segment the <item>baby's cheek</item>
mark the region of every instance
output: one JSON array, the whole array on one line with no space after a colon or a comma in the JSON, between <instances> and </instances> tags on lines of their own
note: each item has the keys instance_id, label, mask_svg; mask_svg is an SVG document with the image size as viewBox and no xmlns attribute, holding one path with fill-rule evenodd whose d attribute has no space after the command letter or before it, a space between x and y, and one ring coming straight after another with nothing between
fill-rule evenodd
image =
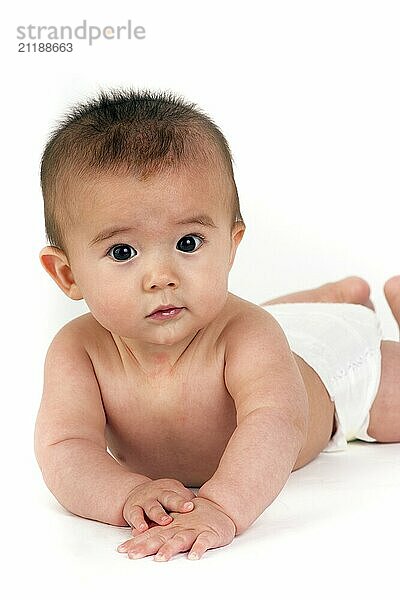
<instances>
[{"instance_id":1,"label":"baby's cheek","mask_svg":"<svg viewBox=\"0 0 400 600\"><path fill-rule=\"evenodd\" d=\"M132 324L128 317L129 313L128 307L124 307L122 302L119 303L114 300L112 296L107 296L107 291L98 296L91 295L85 299L86 303L95 319L107 330L120 335L127 335L125 331L129 322Z\"/></svg>"},{"instance_id":2,"label":"baby's cheek","mask_svg":"<svg viewBox=\"0 0 400 600\"><path fill-rule=\"evenodd\" d=\"M209 272L208 277L208 300L216 305L220 305L224 303L226 299L228 288L228 284L227 277L225 277L222 269L218 271L216 270Z\"/></svg>"},{"instance_id":3,"label":"baby's cheek","mask_svg":"<svg viewBox=\"0 0 400 600\"><path fill-rule=\"evenodd\" d=\"M208 320L210 320L218 315L226 303L228 291L228 287L222 276L218 277L216 273L213 272L208 274L206 285L201 286L196 295L197 303L202 309Z\"/></svg>"}]
</instances>

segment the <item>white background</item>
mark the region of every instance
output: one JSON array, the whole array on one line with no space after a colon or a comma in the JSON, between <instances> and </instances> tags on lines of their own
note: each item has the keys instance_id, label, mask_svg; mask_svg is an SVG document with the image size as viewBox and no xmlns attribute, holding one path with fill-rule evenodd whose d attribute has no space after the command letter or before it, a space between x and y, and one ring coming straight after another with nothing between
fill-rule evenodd
<instances>
[{"instance_id":1,"label":"white background","mask_svg":"<svg viewBox=\"0 0 400 600\"><path fill-rule=\"evenodd\" d=\"M235 174L247 230L231 272L230 291L255 303L277 296L356 274L368 279L386 338L398 339L395 325L381 290L386 279L400 272L399 233L400 86L399 81L399 3L367 0L230 2L153 1L149 2L87 3L19 2L2 22L3 91L1 97L2 110L3 214L1 265L2 270L3 394L3 473L7 481L4 513L15 581L22 563L31 576L18 582L28 590L33 572L35 584L47 596L58 552L69 567L69 585L89 591L95 580L84 576L93 527L100 528L101 569L107 569L110 548L125 538L115 536L116 529L65 515L44 487L33 454L33 425L40 400L45 352L52 338L64 323L88 310L85 303L68 300L41 267L38 254L46 243L39 180L39 158L51 129L71 105L109 87L130 86L136 88L169 89L198 104L217 122L229 141L235 162ZM72 54L18 53L17 25L80 25L85 18L92 25L125 25L128 19L146 29L146 40L100 40L90 45L77 40ZM74 527L86 536L76 558ZM172 566L186 566L195 577L195 563L173 561ZM245 552L260 551L260 540L255 548L248 540ZM62 527L62 536L52 537L57 527ZM168 566L153 564L165 574ZM230 549L225 549L228 571Z\"/></svg>"}]
</instances>

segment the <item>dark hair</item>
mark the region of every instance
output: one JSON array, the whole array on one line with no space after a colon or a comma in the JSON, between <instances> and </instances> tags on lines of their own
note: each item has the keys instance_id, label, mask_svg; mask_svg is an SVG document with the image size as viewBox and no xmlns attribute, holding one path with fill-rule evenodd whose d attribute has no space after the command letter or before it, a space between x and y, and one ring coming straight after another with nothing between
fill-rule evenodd
<instances>
[{"instance_id":1,"label":"dark hair","mask_svg":"<svg viewBox=\"0 0 400 600\"><path fill-rule=\"evenodd\" d=\"M66 253L66 232L71 224L69 206L73 201L65 198L60 192L70 177L99 172L130 173L142 180L177 167L193 165L196 159L216 161L222 159L222 165L232 182L233 196L231 200L232 224L243 221L232 166L232 156L227 142L221 131L210 118L193 104L169 92L135 91L130 89L100 92L98 97L73 107L53 132L43 152L41 163L41 183L43 195L46 235L49 244L57 247Z\"/></svg>"}]
</instances>

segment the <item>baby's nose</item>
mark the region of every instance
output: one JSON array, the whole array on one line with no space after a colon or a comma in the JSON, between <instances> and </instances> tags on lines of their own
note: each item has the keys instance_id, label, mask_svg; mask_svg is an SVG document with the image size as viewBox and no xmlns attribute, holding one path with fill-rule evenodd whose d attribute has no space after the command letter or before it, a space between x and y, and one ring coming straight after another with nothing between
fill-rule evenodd
<instances>
[{"instance_id":1,"label":"baby's nose","mask_svg":"<svg viewBox=\"0 0 400 600\"><path fill-rule=\"evenodd\" d=\"M176 284L174 282L170 281L166 283L159 282L155 283L153 283L150 285L150 289L161 288L169 287L171 288L175 288L176 286Z\"/></svg>"},{"instance_id":2,"label":"baby's nose","mask_svg":"<svg viewBox=\"0 0 400 600\"><path fill-rule=\"evenodd\" d=\"M173 276L170 272L154 272L147 275L144 279L144 287L147 289L157 289L155 288L163 289L168 287L173 289L177 287L178 283L177 278Z\"/></svg>"},{"instance_id":3,"label":"baby's nose","mask_svg":"<svg viewBox=\"0 0 400 600\"><path fill-rule=\"evenodd\" d=\"M143 287L148 290L169 288L173 289L179 286L179 279L174 261L171 261L169 256L165 256L157 255L148 260L144 266L143 275Z\"/></svg>"}]
</instances>

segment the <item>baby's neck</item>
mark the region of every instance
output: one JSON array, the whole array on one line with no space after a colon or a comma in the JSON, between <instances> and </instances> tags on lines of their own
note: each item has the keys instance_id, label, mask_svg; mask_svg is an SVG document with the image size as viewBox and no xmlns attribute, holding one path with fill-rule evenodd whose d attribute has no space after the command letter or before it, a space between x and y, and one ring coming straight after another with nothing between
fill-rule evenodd
<instances>
[{"instance_id":1,"label":"baby's neck","mask_svg":"<svg viewBox=\"0 0 400 600\"><path fill-rule=\"evenodd\" d=\"M137 340L133 340L112 334L113 337L119 349L123 349L129 363L130 363L143 374L147 376L159 376L171 374L185 358L189 349L203 330L199 329L188 336L183 340L175 344L170 345L152 344L144 343Z\"/></svg>"}]
</instances>

